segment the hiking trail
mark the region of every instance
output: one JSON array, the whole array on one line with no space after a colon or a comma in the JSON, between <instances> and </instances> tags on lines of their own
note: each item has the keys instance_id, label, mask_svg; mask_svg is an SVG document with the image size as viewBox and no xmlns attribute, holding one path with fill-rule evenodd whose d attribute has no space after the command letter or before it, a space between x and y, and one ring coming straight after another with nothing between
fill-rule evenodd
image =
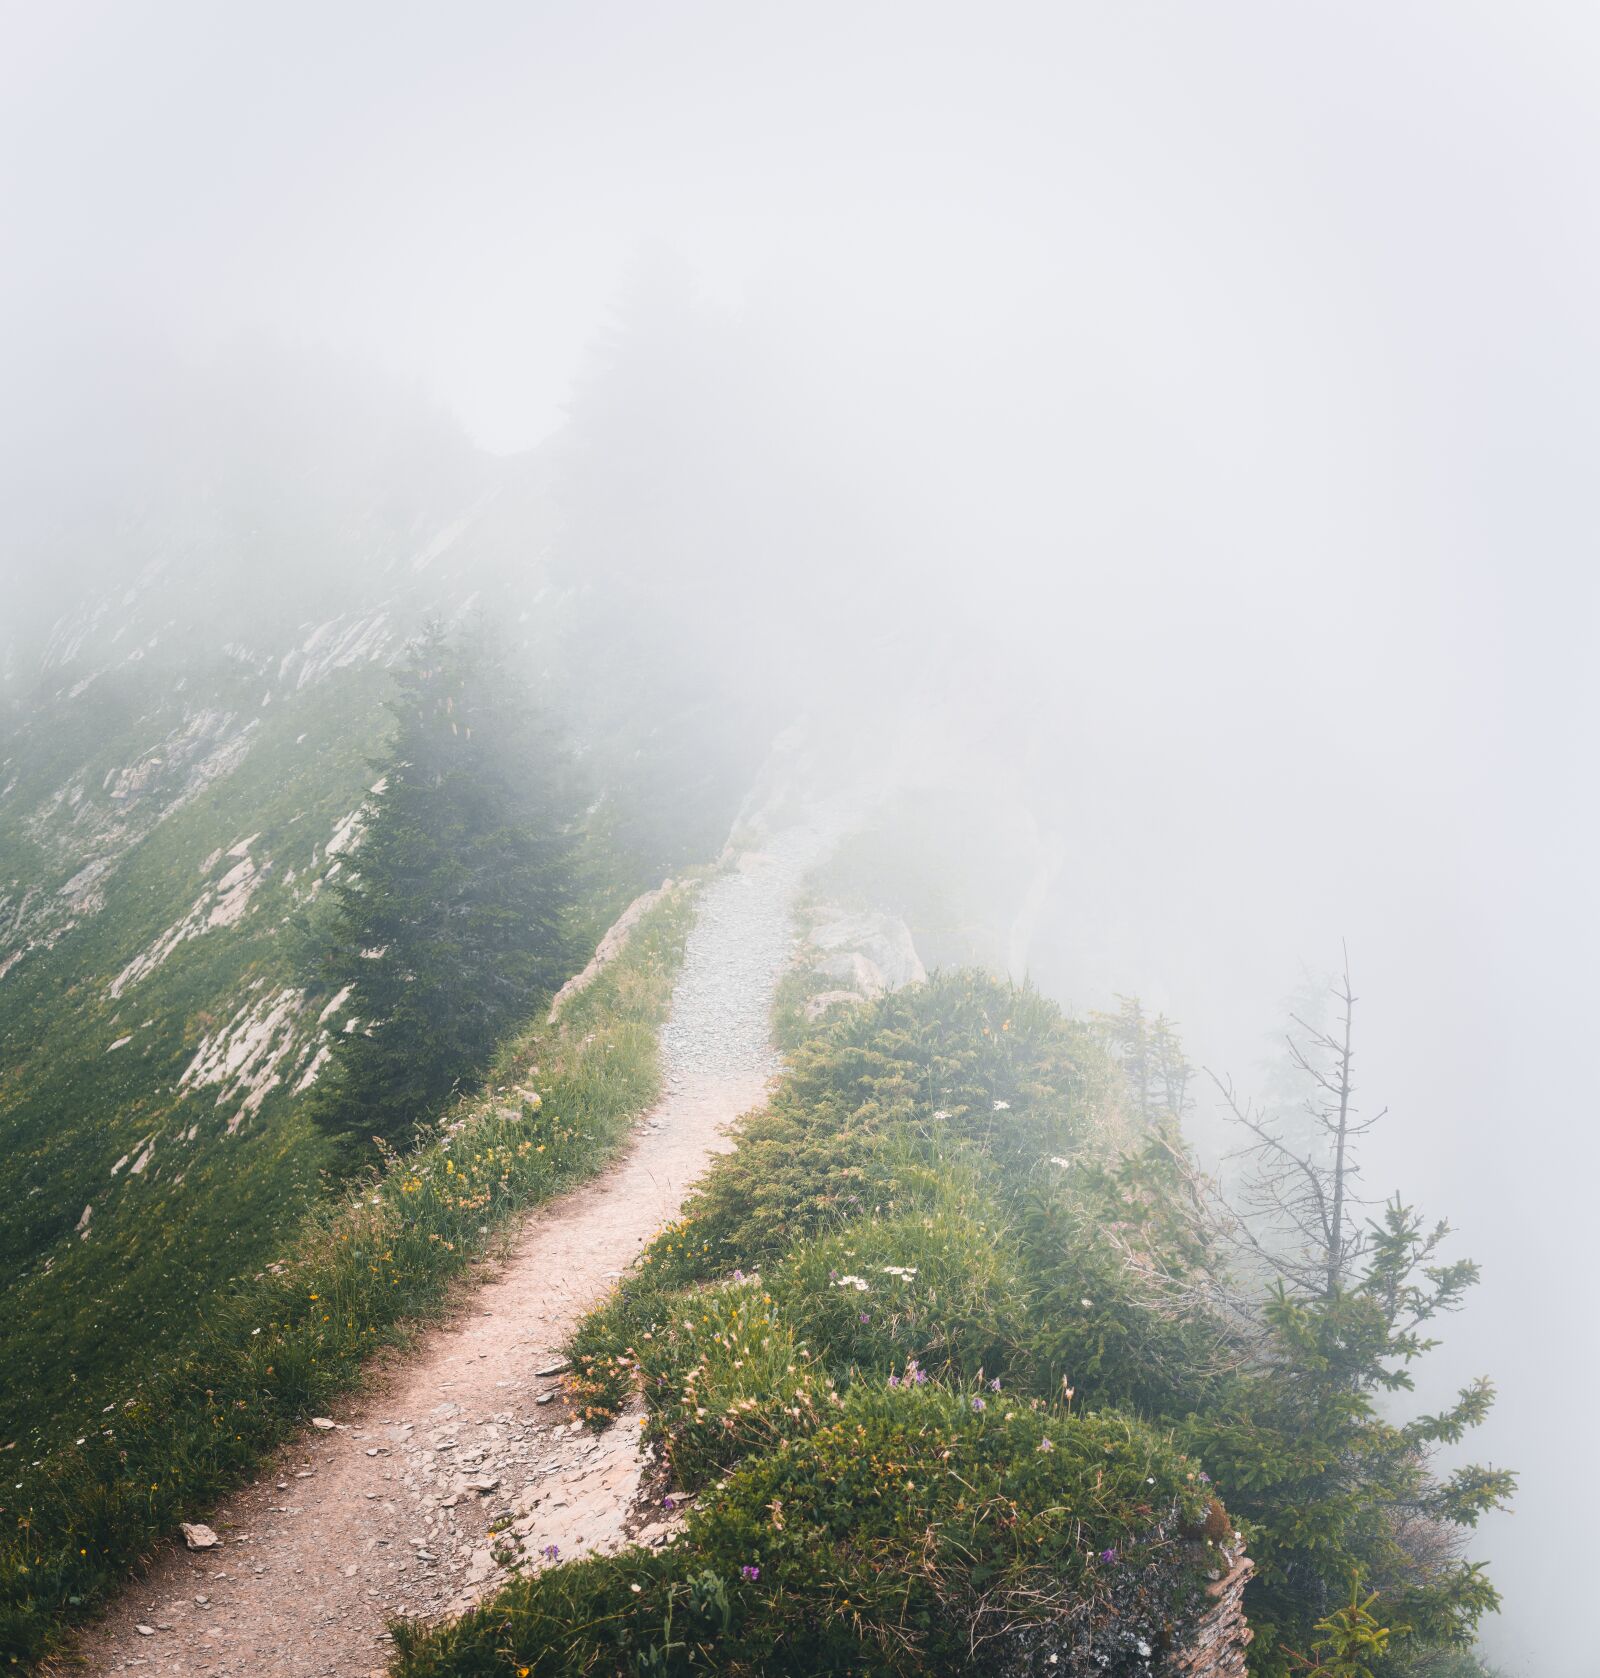
<instances>
[{"instance_id":1,"label":"hiking trail","mask_svg":"<svg viewBox=\"0 0 1600 1678\"><path fill-rule=\"evenodd\" d=\"M572 1417L561 1393L560 1349L574 1326L677 1210L735 1117L761 1101L778 1064L770 1042L770 1004L794 944L793 905L804 876L830 848L824 829L800 825L777 833L699 888L696 917L662 1037L663 1096L616 1159L592 1181L528 1212L496 1274L466 1294L450 1319L421 1331L402 1357L332 1412L333 1427L311 1427L276 1453L264 1472L206 1519L224 1537L220 1548L193 1553L172 1545L85 1631L59 1669L104 1674L134 1670L225 1678L350 1678L383 1672L389 1654L388 1619L459 1612L506 1578L487 1533L510 1522L499 1547L515 1544L521 1568L541 1565L551 1545L562 1560L630 1540L644 1471L637 1410L597 1436ZM662 1538L646 1519L639 1541Z\"/></svg>"}]
</instances>

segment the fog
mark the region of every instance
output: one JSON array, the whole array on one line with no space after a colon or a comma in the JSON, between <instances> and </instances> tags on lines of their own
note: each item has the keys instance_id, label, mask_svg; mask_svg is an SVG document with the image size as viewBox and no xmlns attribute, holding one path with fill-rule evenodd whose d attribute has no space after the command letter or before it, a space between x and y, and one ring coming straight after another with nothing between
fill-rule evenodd
<instances>
[{"instance_id":1,"label":"fog","mask_svg":"<svg viewBox=\"0 0 1600 1678\"><path fill-rule=\"evenodd\" d=\"M1368 1153L1368 1179L1451 1219L1486 1280L1427 1368L1430 1404L1481 1370L1501 1394L1471 1453L1521 1470L1516 1514L1489 1519L1476 1542L1506 1600L1484 1643L1509 1672L1582 1678L1598 1669L1583 1612L1600 1441L1587 1413L1599 1369L1588 1216L1599 1159L1586 1057L1596 998L1594 449L1599 408L1600 18L1584 6L1089 5L456 5L7 7L0 64L0 489L9 508L0 571L14 651L77 597L129 572L128 511L184 495L180 462L247 432L276 376L366 393L289 405L307 469L340 456L341 438L404 410L408 457L454 483L531 448L566 487L566 565L593 575L623 613L666 600L685 652L775 720L823 708L904 774L964 784L1000 826L1023 809L1052 885L1013 958L1073 1008L1135 992L1180 1020L1192 1059L1257 1081L1293 989L1349 952L1362 1007L1362 1092L1392 1112ZM209 557L204 585L226 593L237 558Z\"/></svg>"}]
</instances>

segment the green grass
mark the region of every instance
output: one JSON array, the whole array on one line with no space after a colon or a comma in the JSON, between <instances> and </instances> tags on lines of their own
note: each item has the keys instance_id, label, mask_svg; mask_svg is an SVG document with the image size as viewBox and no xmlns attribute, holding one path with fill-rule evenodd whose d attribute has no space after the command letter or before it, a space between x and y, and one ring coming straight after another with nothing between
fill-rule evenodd
<instances>
[{"instance_id":1,"label":"green grass","mask_svg":"<svg viewBox=\"0 0 1600 1678\"><path fill-rule=\"evenodd\" d=\"M79 1440L6 1474L0 1538L0 1654L13 1664L34 1660L55 1644L66 1625L105 1596L141 1554L246 1476L268 1450L357 1379L364 1360L442 1304L452 1281L486 1250L495 1230L513 1215L594 1172L658 1091L657 1037L692 916L690 889L680 888L655 907L591 987L570 1000L556 1026L535 1025L504 1048L482 1094L462 1104L441 1139L405 1157L334 1205L313 1206L274 1266L214 1297L181 1350L114 1397Z\"/></svg>"},{"instance_id":2,"label":"green grass","mask_svg":"<svg viewBox=\"0 0 1600 1678\"><path fill-rule=\"evenodd\" d=\"M1060 1359L1072 1220L1107 1214L1117 1193L1096 1171L1064 1199L1039 1187L1067 1176L1059 1159L1110 1160L1121 1140L1115 1072L1094 1037L1034 994L966 971L831 1017L794 1051L768 1106L743 1120L735 1149L715 1161L678 1222L658 1235L629 1276L576 1330L570 1391L600 1426L637 1390L675 1490L694 1498L685 1529L664 1552L627 1551L522 1577L466 1618L444 1627L398 1626L394 1678L514 1678L523 1674L775 1674L1091 1670L1132 1677L1188 1634L1228 1518L1166 1424L1099 1404L1097 1393L1070 1391ZM1092 1302L1081 1281L1069 1343L1075 1357L1112 1319L1139 1308L1123 1291ZM1093 1373L1109 1395L1146 1343L1112 1344Z\"/></svg>"},{"instance_id":3,"label":"green grass","mask_svg":"<svg viewBox=\"0 0 1600 1678\"><path fill-rule=\"evenodd\" d=\"M0 788L17 782L0 802L0 891L52 890L76 866L87 831L118 816L103 785L108 773L139 759L182 723L183 707L228 711L251 723L249 751L232 771L113 851L102 907L49 948L31 951L0 984L0 1324L0 1444L29 1461L84 1433L143 1369L177 1361L204 1328L219 1293L259 1272L322 1195L332 1152L295 1095L296 1072L324 1035L317 1019L333 988L323 974L332 903L326 842L374 781L389 674L376 666L347 669L260 709L260 676L196 655L184 663L182 698L173 697L174 675L144 666L99 680L79 702L44 701L17 717L0 747ZM181 1084L199 1044L250 999L293 989L304 994L284 1079L232 1135L238 1100L219 1106L217 1088ZM202 869L213 853L251 837L262 880L241 919L180 943L160 966L113 998L109 988L126 964L182 919L222 868ZM589 835L581 854L579 947L589 947L638 887L614 847ZM68 784L85 788L74 815L36 819L52 794ZM154 1159L141 1175L114 1166L155 1139ZM86 1236L75 1229L86 1207L93 1209Z\"/></svg>"},{"instance_id":4,"label":"green grass","mask_svg":"<svg viewBox=\"0 0 1600 1678\"><path fill-rule=\"evenodd\" d=\"M236 1107L218 1108L216 1090L179 1087L201 1038L229 1020L252 989L308 988L303 1030L313 1033L317 1011L314 959L326 897L309 891L327 863L312 858L373 779L365 761L379 740L383 672L361 668L267 708L238 767L114 854L101 908L49 949L30 952L0 983L0 1195L12 1212L0 1225L0 1368L29 1370L29 1380L0 1382L0 1441L31 1457L84 1429L131 1367L183 1347L216 1290L257 1270L319 1193L326 1150L297 1109L288 1079L233 1136L226 1131ZM62 866L40 855L26 815L46 789L80 777L89 789L80 808L104 806L101 784L108 767L133 761L175 721L162 692L133 684L94 714L101 734L94 753L55 710L6 741L19 786L0 808L0 872L47 889ZM244 917L184 942L151 974L114 998L108 988L127 963L185 916L205 888L204 859L250 835L266 874ZM185 696L215 707L243 705L236 678L194 670ZM158 1144L152 1166L138 1177L111 1167L149 1138ZM85 1206L94 1207L87 1239L74 1233Z\"/></svg>"}]
</instances>

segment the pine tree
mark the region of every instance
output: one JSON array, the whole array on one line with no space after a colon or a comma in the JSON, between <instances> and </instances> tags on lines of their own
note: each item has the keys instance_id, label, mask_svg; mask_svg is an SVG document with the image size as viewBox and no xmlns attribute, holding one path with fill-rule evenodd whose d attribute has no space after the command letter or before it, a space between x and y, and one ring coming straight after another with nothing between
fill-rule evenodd
<instances>
[{"instance_id":1,"label":"pine tree","mask_svg":"<svg viewBox=\"0 0 1600 1678\"><path fill-rule=\"evenodd\" d=\"M563 979L568 968L574 810L570 772L549 738L533 724L525 697L510 674L480 641L451 642L436 624L425 631L398 672L390 710L396 723L351 869L339 883L338 943L330 962L332 984L351 987L350 1010L361 1027L337 1039L335 1061L318 1087L313 1114L320 1128L340 1139L342 1164L360 1163L372 1138L399 1144L482 1072L502 1035Z\"/></svg>"}]
</instances>

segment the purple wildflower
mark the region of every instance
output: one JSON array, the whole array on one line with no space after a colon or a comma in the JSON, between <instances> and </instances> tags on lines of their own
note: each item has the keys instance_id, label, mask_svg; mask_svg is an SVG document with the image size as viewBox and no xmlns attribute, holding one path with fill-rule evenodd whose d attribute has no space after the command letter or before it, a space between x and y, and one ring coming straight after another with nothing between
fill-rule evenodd
<instances>
[{"instance_id":1,"label":"purple wildflower","mask_svg":"<svg viewBox=\"0 0 1600 1678\"><path fill-rule=\"evenodd\" d=\"M837 1281L839 1272L835 1269L830 1269L829 1276L830 1281Z\"/></svg>"},{"instance_id":2,"label":"purple wildflower","mask_svg":"<svg viewBox=\"0 0 1600 1678\"><path fill-rule=\"evenodd\" d=\"M866 1312L861 1312L858 1319L860 1323L864 1325L870 1323L870 1315Z\"/></svg>"},{"instance_id":3,"label":"purple wildflower","mask_svg":"<svg viewBox=\"0 0 1600 1678\"><path fill-rule=\"evenodd\" d=\"M899 1376L891 1373L888 1378L888 1385L891 1389L900 1387L901 1382Z\"/></svg>"},{"instance_id":4,"label":"purple wildflower","mask_svg":"<svg viewBox=\"0 0 1600 1678\"><path fill-rule=\"evenodd\" d=\"M558 1543L550 1543L543 1547L540 1553L548 1560L553 1562L559 1559L560 1552Z\"/></svg>"},{"instance_id":5,"label":"purple wildflower","mask_svg":"<svg viewBox=\"0 0 1600 1678\"><path fill-rule=\"evenodd\" d=\"M753 1583L759 1581L761 1571L759 1566L751 1564L744 1564L740 1570L741 1578L748 1582Z\"/></svg>"},{"instance_id":6,"label":"purple wildflower","mask_svg":"<svg viewBox=\"0 0 1600 1678\"><path fill-rule=\"evenodd\" d=\"M974 1412L981 1412L985 1410L986 1406L985 1401L980 1397L974 1396L971 1402L971 1407Z\"/></svg>"},{"instance_id":7,"label":"purple wildflower","mask_svg":"<svg viewBox=\"0 0 1600 1678\"><path fill-rule=\"evenodd\" d=\"M928 1379L926 1372L922 1370L915 1360L911 1360L907 1369L907 1379L919 1386L926 1383Z\"/></svg>"},{"instance_id":8,"label":"purple wildflower","mask_svg":"<svg viewBox=\"0 0 1600 1678\"><path fill-rule=\"evenodd\" d=\"M732 1274L735 1281L740 1282L744 1281L744 1274L741 1268L735 1268Z\"/></svg>"},{"instance_id":9,"label":"purple wildflower","mask_svg":"<svg viewBox=\"0 0 1600 1678\"><path fill-rule=\"evenodd\" d=\"M1117 1560L1117 1552L1113 1549L1106 1549L1099 1553L1098 1559L1103 1564L1109 1565L1113 1563Z\"/></svg>"},{"instance_id":10,"label":"purple wildflower","mask_svg":"<svg viewBox=\"0 0 1600 1678\"><path fill-rule=\"evenodd\" d=\"M1211 1484L1211 1477L1206 1472L1201 1471L1198 1476L1201 1483L1207 1484Z\"/></svg>"},{"instance_id":11,"label":"purple wildflower","mask_svg":"<svg viewBox=\"0 0 1600 1678\"><path fill-rule=\"evenodd\" d=\"M672 1496L667 1496L662 1499L662 1505L663 1509L670 1512L676 1509L676 1501Z\"/></svg>"},{"instance_id":12,"label":"purple wildflower","mask_svg":"<svg viewBox=\"0 0 1600 1678\"><path fill-rule=\"evenodd\" d=\"M994 1378L988 1384L990 1391L998 1393L1003 1389L1000 1378Z\"/></svg>"}]
</instances>

